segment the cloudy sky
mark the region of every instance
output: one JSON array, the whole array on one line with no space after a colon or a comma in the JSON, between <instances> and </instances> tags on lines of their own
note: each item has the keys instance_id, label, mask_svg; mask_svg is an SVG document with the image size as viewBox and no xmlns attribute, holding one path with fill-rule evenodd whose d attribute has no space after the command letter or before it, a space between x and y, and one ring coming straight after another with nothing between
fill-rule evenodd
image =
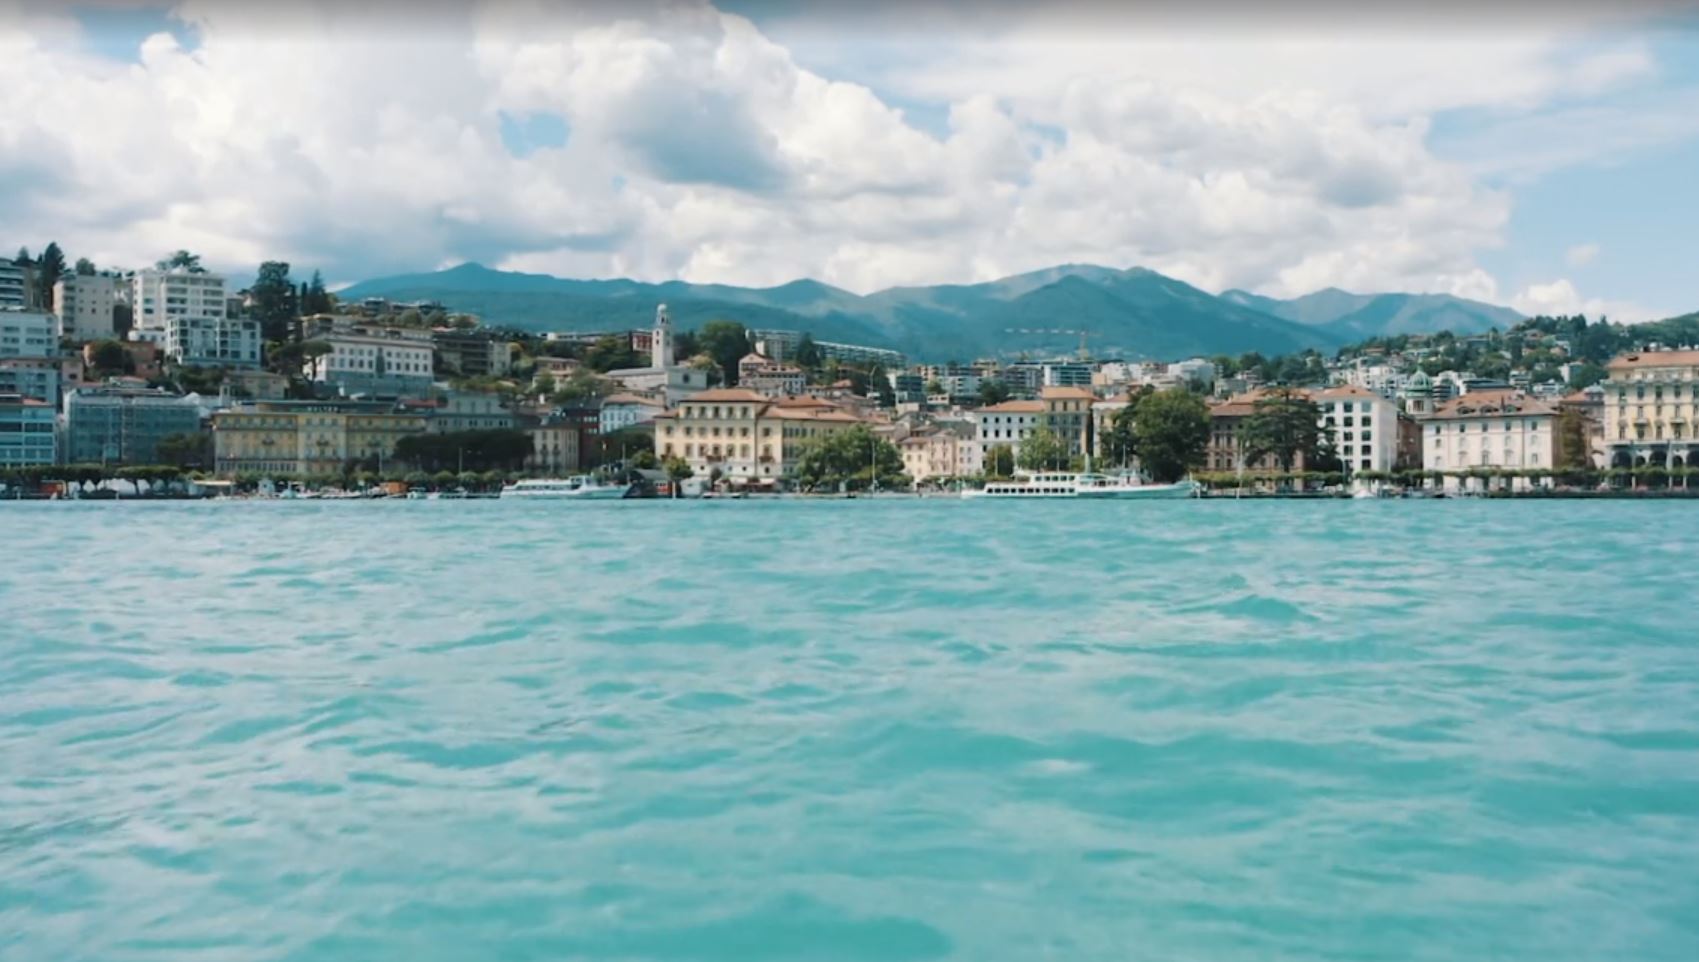
<instances>
[{"instance_id":1,"label":"cloudy sky","mask_svg":"<svg viewBox=\"0 0 1699 962\"><path fill-rule=\"evenodd\" d=\"M1283 297L1323 288L1451 292L1532 310L1586 310L1634 320L1699 309L1699 7L1681 3L1434 5L1376 17L1325 4L1271 18L1256 6L1206 2L1117 13L1104 4L719 2L353 4L0 0L0 244L38 249L49 240L105 266L141 264L183 247L238 275L273 257L342 282L475 260L491 266L580 277L622 276L763 285L809 276L859 292L900 284L976 281L1065 262L1150 266L1213 291L1235 286Z\"/></svg>"}]
</instances>

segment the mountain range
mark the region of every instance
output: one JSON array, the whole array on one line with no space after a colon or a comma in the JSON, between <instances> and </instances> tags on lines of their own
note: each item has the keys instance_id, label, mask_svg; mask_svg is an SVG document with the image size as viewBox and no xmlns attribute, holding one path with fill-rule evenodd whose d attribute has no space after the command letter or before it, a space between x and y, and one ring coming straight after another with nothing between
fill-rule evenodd
<instances>
[{"instance_id":1,"label":"mountain range","mask_svg":"<svg viewBox=\"0 0 1699 962\"><path fill-rule=\"evenodd\" d=\"M1522 317L1509 309L1441 294L1354 294L1332 289L1285 301L1233 289L1217 296L1148 269L1065 265L977 284L890 288L862 296L812 280L800 280L768 289L681 282L648 283L624 279L582 280L496 270L472 263L436 272L385 277L359 282L338 292L342 298L437 299L454 310L478 314L486 324L530 330L614 330L647 326L658 303L666 303L676 325L688 330L716 318L735 319L749 327L800 330L824 340L894 348L919 361L967 360L981 356L1053 355L1077 349L1084 330L1094 355L1157 360L1257 351L1269 356L1314 348L1325 351L1378 334L1430 333L1444 328L1463 335L1512 325Z\"/></svg>"}]
</instances>

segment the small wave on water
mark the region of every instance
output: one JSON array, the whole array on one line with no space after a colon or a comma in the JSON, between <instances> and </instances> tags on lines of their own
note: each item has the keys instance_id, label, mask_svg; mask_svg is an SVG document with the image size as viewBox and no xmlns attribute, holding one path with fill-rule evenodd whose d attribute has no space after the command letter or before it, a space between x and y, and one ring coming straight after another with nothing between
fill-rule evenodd
<instances>
[{"instance_id":1,"label":"small wave on water","mask_svg":"<svg viewBox=\"0 0 1699 962\"><path fill-rule=\"evenodd\" d=\"M1699 957L1699 677L1687 567L1641 542L1699 544L1699 517L1666 505L1616 502L999 504L870 501L586 506L506 503L30 504L0 508L0 534L17 559L78 557L67 545L101 544L97 563L9 566L0 592L0 958L8 962L619 960L1625 959L1686 962Z\"/></svg>"}]
</instances>

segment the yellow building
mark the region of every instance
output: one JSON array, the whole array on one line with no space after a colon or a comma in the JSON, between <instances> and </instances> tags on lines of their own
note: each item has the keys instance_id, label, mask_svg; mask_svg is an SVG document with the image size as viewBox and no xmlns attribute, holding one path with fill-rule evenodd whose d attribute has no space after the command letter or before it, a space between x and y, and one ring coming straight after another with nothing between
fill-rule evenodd
<instances>
[{"instance_id":1,"label":"yellow building","mask_svg":"<svg viewBox=\"0 0 1699 962\"><path fill-rule=\"evenodd\" d=\"M1090 390L1078 387L1043 387L1039 399L1042 405L1041 423L1065 443L1069 456L1078 456L1090 452L1094 447L1095 427L1092 415L1092 407L1097 398Z\"/></svg>"},{"instance_id":2,"label":"yellow building","mask_svg":"<svg viewBox=\"0 0 1699 962\"><path fill-rule=\"evenodd\" d=\"M696 477L709 477L717 470L722 478L754 484L775 484L793 468L808 444L822 436L863 423L859 418L827 400L805 397L770 398L748 389L724 388L701 392L681 402L677 408L655 416L656 450L659 458L680 457L688 463Z\"/></svg>"},{"instance_id":3,"label":"yellow building","mask_svg":"<svg viewBox=\"0 0 1699 962\"><path fill-rule=\"evenodd\" d=\"M1675 468L1692 466L1699 455L1699 439L1695 432L1699 403L1699 350L1637 352L1618 356L1607 365L1609 378L1601 384L1604 390L1604 428L1610 467L1630 467L1649 464Z\"/></svg>"},{"instance_id":4,"label":"yellow building","mask_svg":"<svg viewBox=\"0 0 1699 962\"><path fill-rule=\"evenodd\" d=\"M215 471L226 476L247 472L269 475L329 473L341 472L351 460L373 459L379 462L394 456L396 444L402 437L426 431L426 417L411 413L398 413L386 402L272 401L241 406L212 415Z\"/></svg>"}]
</instances>

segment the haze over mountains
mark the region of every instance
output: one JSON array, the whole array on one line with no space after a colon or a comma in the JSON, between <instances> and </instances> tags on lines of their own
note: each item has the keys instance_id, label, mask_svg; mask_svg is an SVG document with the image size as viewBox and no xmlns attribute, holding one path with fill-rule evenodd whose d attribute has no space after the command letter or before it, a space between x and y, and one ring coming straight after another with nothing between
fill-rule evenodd
<instances>
[{"instance_id":1,"label":"haze over mountains","mask_svg":"<svg viewBox=\"0 0 1699 962\"><path fill-rule=\"evenodd\" d=\"M470 262L447 270L366 280L338 292L344 299L377 296L399 300L438 299L454 309L479 314L487 324L534 330L612 330L649 324L657 303L666 303L677 325L689 329L723 316L756 328L784 328L809 332L819 339L895 348L920 361L966 360L981 356L1046 355L1075 350L1084 329L1094 355L1169 360L1191 356L1256 351L1269 355L1315 348L1325 351L1375 335L1425 333L1446 329L1461 334L1508 327L1522 317L1513 310L1444 294L1356 294L1330 289L1286 301L1234 290L1218 296L1141 267L1122 270L1091 265L1065 265L978 284L901 287L860 295L808 279L766 289L673 281L655 284L623 279L581 280L494 270Z\"/></svg>"}]
</instances>

